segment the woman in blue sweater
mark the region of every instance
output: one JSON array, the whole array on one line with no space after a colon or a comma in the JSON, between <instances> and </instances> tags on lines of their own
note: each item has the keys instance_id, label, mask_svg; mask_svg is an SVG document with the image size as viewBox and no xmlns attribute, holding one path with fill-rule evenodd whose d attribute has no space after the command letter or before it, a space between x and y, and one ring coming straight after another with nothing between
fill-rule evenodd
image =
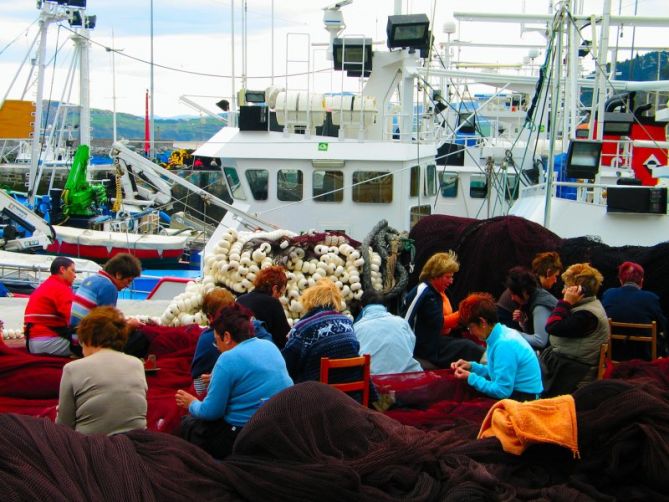
<instances>
[{"instance_id":1,"label":"woman in blue sweater","mask_svg":"<svg viewBox=\"0 0 669 502\"><path fill-rule=\"evenodd\" d=\"M191 414L182 421L181 437L203 448L216 458L221 459L230 454L235 439L239 432L263 403L277 393L292 385L283 357L274 343L254 337L251 322L252 313L242 305L234 304L222 309L213 323L215 343L221 353L214 367L206 397L202 401L182 390L177 391L176 398L177 405L188 410Z\"/></svg>"},{"instance_id":2,"label":"woman in blue sweater","mask_svg":"<svg viewBox=\"0 0 669 502\"><path fill-rule=\"evenodd\" d=\"M459 304L460 320L468 328L471 333L487 343L487 364L481 364L461 359L451 365L457 379L467 379L468 384L480 392L497 399L509 398L521 401L538 399L543 389L540 366L536 354L527 341L516 331L498 322L496 303L492 296L486 293L472 293Z\"/></svg>"}]
</instances>

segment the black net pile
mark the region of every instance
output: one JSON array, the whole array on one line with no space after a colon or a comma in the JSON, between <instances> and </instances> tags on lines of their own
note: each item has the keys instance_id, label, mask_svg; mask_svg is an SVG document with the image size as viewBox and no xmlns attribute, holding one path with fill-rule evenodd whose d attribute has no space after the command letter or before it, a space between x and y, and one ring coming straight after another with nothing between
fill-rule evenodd
<instances>
[{"instance_id":1,"label":"black net pile","mask_svg":"<svg viewBox=\"0 0 669 502\"><path fill-rule=\"evenodd\" d=\"M505 453L497 439L474 440L478 427L465 423L443 432L423 432L363 407L335 389L316 382L304 382L277 395L261 408L239 435L232 455L221 463L214 463L205 453L175 437L159 433L140 431L113 437L80 435L43 419L0 414L0 492L5 500L186 500L195 497L199 500L345 501L542 500L668 500L669 488L669 409L667 393L655 383L635 384L612 380L596 382L576 393L575 397L582 459L574 459L568 449L552 445L532 445L521 457Z\"/></svg>"},{"instance_id":2,"label":"black net pile","mask_svg":"<svg viewBox=\"0 0 669 502\"><path fill-rule=\"evenodd\" d=\"M461 266L454 283L449 290L452 302L457 303L469 293L476 291L487 291L497 297L503 291L507 272L512 267L520 264L529 265L537 252L558 250L562 241L559 237L537 224L521 218L510 216L479 220L439 215L433 215L422 219L411 229L410 238L414 239L417 251L414 271L411 277L411 285L416 284L421 269L425 263L433 254L451 249L457 253Z\"/></svg>"}]
</instances>

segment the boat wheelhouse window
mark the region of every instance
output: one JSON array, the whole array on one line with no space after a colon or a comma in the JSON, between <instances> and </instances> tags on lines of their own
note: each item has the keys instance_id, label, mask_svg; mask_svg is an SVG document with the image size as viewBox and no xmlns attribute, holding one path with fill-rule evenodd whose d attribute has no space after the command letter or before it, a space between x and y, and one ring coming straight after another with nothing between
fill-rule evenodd
<instances>
[{"instance_id":1,"label":"boat wheelhouse window","mask_svg":"<svg viewBox=\"0 0 669 502\"><path fill-rule=\"evenodd\" d=\"M486 176L483 174L473 174L470 178L470 183L469 192L471 198L486 198L487 194L487 187Z\"/></svg>"},{"instance_id":2,"label":"boat wheelhouse window","mask_svg":"<svg viewBox=\"0 0 669 502\"><path fill-rule=\"evenodd\" d=\"M418 197L419 193L420 181L420 166L412 166L410 172L410 197Z\"/></svg>"},{"instance_id":3,"label":"boat wheelhouse window","mask_svg":"<svg viewBox=\"0 0 669 502\"><path fill-rule=\"evenodd\" d=\"M457 197L458 191L458 187L459 177L457 173L451 172L442 172L440 182L440 189L442 197L447 198L453 198Z\"/></svg>"},{"instance_id":4,"label":"boat wheelhouse window","mask_svg":"<svg viewBox=\"0 0 669 502\"><path fill-rule=\"evenodd\" d=\"M312 182L313 186L313 197L316 202L341 202L343 199L343 192L344 176L342 171L334 170L317 170L313 172Z\"/></svg>"},{"instance_id":5,"label":"boat wheelhouse window","mask_svg":"<svg viewBox=\"0 0 669 502\"><path fill-rule=\"evenodd\" d=\"M419 206L414 206L410 208L410 229L422 218L431 214L431 205L421 205Z\"/></svg>"},{"instance_id":6,"label":"boat wheelhouse window","mask_svg":"<svg viewBox=\"0 0 669 502\"><path fill-rule=\"evenodd\" d=\"M361 171L354 171L353 176L352 198L354 202L373 203L391 203L393 195L393 177L391 173L387 172Z\"/></svg>"},{"instance_id":7,"label":"boat wheelhouse window","mask_svg":"<svg viewBox=\"0 0 669 502\"><path fill-rule=\"evenodd\" d=\"M437 180L436 167L433 163L429 165L427 165L425 173L425 181L424 194L427 196L432 196L436 195L437 191Z\"/></svg>"},{"instance_id":8,"label":"boat wheelhouse window","mask_svg":"<svg viewBox=\"0 0 669 502\"><path fill-rule=\"evenodd\" d=\"M278 200L292 202L297 201L301 201L303 197L303 174L301 170L289 169L283 169L278 171L277 176L277 196Z\"/></svg>"},{"instance_id":9,"label":"boat wheelhouse window","mask_svg":"<svg viewBox=\"0 0 669 502\"><path fill-rule=\"evenodd\" d=\"M224 167L223 169L226 181L228 185L229 191L233 198L239 200L246 200L246 199L236 168L232 167Z\"/></svg>"},{"instance_id":10,"label":"boat wheelhouse window","mask_svg":"<svg viewBox=\"0 0 669 502\"><path fill-rule=\"evenodd\" d=\"M255 200L267 200L268 196L268 186L269 172L264 169L248 169L245 173L252 195Z\"/></svg>"}]
</instances>

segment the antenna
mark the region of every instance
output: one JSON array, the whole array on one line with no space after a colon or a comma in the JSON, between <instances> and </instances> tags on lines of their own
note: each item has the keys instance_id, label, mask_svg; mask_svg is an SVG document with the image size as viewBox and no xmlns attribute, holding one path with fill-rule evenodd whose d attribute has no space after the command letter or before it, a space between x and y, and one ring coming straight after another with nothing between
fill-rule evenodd
<instances>
[{"instance_id":1,"label":"antenna","mask_svg":"<svg viewBox=\"0 0 669 502\"><path fill-rule=\"evenodd\" d=\"M323 8L324 13L323 20L326 29L330 35L329 48L325 57L329 60L333 60L333 42L345 28L346 26L344 22L342 13L340 9L345 6L351 4L354 0L342 0Z\"/></svg>"}]
</instances>

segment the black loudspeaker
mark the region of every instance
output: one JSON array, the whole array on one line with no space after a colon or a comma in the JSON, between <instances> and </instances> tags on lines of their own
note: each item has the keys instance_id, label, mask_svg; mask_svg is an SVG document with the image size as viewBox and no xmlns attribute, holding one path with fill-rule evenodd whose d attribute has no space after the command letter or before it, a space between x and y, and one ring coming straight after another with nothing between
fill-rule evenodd
<instances>
[{"instance_id":1,"label":"black loudspeaker","mask_svg":"<svg viewBox=\"0 0 669 502\"><path fill-rule=\"evenodd\" d=\"M607 191L607 212L634 213L667 214L667 188L646 187L640 188L609 187Z\"/></svg>"},{"instance_id":2,"label":"black loudspeaker","mask_svg":"<svg viewBox=\"0 0 669 502\"><path fill-rule=\"evenodd\" d=\"M265 106L241 106L239 116L239 127L240 131L267 131L268 129L269 108Z\"/></svg>"}]
</instances>

